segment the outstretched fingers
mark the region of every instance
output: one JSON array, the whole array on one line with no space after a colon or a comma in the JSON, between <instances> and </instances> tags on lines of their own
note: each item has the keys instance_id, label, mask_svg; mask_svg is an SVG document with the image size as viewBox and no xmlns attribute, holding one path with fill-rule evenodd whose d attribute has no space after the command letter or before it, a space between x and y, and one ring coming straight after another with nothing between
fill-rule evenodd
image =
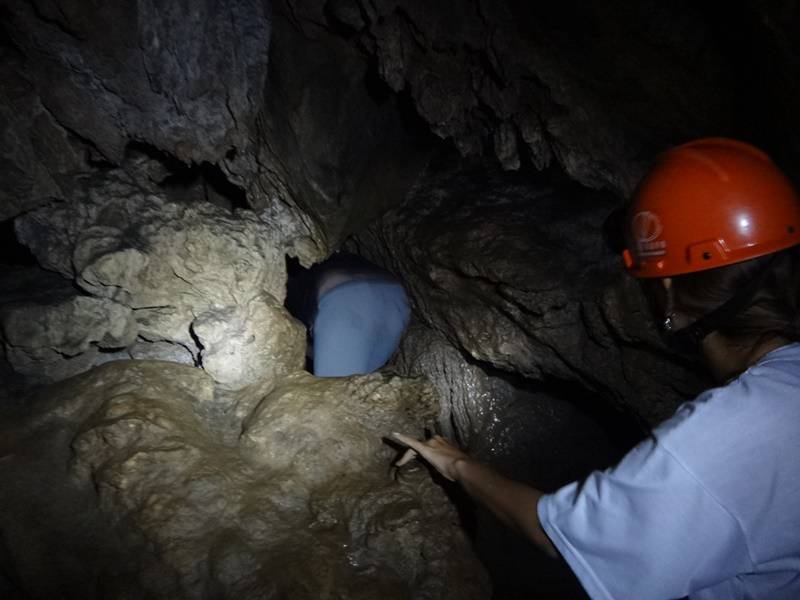
<instances>
[{"instance_id":1,"label":"outstretched fingers","mask_svg":"<svg viewBox=\"0 0 800 600\"><path fill-rule=\"evenodd\" d=\"M423 442L414 438L395 432L391 435L403 444L415 450L419 451L419 447L423 446L425 444Z\"/></svg>"},{"instance_id":2,"label":"outstretched fingers","mask_svg":"<svg viewBox=\"0 0 800 600\"><path fill-rule=\"evenodd\" d=\"M401 467L420 455L427 460L426 451L427 447L426 443L417 439L396 432L391 435L397 440L409 448L397 462L395 463L397 467Z\"/></svg>"},{"instance_id":3,"label":"outstretched fingers","mask_svg":"<svg viewBox=\"0 0 800 600\"><path fill-rule=\"evenodd\" d=\"M417 452L409 447L403 455L395 464L398 468L403 466L412 460L417 457Z\"/></svg>"},{"instance_id":4,"label":"outstretched fingers","mask_svg":"<svg viewBox=\"0 0 800 600\"><path fill-rule=\"evenodd\" d=\"M424 442L414 438L397 433L393 433L393 437L410 448L396 464L399 468L417 456L423 458L441 474L450 481L455 481L454 470L454 461L461 457L467 457L463 453L440 436L435 436Z\"/></svg>"}]
</instances>

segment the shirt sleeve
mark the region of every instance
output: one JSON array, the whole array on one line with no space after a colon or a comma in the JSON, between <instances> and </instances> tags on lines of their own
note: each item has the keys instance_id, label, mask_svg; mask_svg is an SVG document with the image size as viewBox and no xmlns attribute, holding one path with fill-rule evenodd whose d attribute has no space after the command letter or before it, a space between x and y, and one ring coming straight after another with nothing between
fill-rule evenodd
<instances>
[{"instance_id":1,"label":"shirt sleeve","mask_svg":"<svg viewBox=\"0 0 800 600\"><path fill-rule=\"evenodd\" d=\"M654 439L650 438L637 446L612 470L592 473L583 483L574 483L541 498L538 504L538 513L543 528L574 572L591 598L604 600L678 598L752 569L752 563L739 522L714 498L681 462Z\"/></svg>"}]
</instances>

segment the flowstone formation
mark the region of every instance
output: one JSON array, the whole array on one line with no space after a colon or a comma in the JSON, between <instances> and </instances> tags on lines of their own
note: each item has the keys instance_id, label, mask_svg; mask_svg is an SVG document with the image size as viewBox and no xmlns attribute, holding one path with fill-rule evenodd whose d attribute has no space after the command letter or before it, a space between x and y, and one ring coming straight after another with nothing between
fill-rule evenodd
<instances>
[{"instance_id":1,"label":"flowstone formation","mask_svg":"<svg viewBox=\"0 0 800 600\"><path fill-rule=\"evenodd\" d=\"M432 418L435 408L433 393L423 380L380 374L321 380L301 371L237 392L223 391L202 369L156 361L120 361L102 366L44 391L30 403L27 416L4 420L0 456L0 525L3 553L0 586L6 597L127 598L231 598L455 599L488 598L487 582L461 528L454 508L426 471L419 469L394 477L388 466L398 451L381 441L393 430L416 431Z\"/></svg>"},{"instance_id":2,"label":"flowstone formation","mask_svg":"<svg viewBox=\"0 0 800 600\"><path fill-rule=\"evenodd\" d=\"M9 597L184 598L230 597L255 598L488 598L488 585L452 504L426 471L419 469L395 478L389 467L398 450L381 441L394 430L418 433L434 428L435 397L424 381L380 374L342 379L317 379L302 370L306 348L303 328L284 308L287 236L269 214L186 199L152 185L139 185L124 168L87 180L81 197L35 209L16 219L16 232L43 267L18 267L5 274L0 319L5 359L27 385L55 384L27 398L7 387L4 391L20 415L0 414L5 439L0 456L2 563L0 582ZM158 163L142 159L137 169L157 172Z\"/></svg>"}]
</instances>

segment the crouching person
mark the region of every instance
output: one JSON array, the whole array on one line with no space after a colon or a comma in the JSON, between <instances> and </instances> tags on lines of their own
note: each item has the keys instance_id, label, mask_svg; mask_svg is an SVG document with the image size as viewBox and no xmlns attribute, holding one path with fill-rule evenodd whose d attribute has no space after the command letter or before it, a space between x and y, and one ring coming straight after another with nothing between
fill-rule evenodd
<instances>
[{"instance_id":1,"label":"crouching person","mask_svg":"<svg viewBox=\"0 0 800 600\"><path fill-rule=\"evenodd\" d=\"M308 326L313 373L318 377L332 377L373 372L386 364L397 348L410 318L408 297L402 284L389 272L355 255L344 253L337 253L327 260L316 265L290 283L289 298L290 310Z\"/></svg>"}]
</instances>

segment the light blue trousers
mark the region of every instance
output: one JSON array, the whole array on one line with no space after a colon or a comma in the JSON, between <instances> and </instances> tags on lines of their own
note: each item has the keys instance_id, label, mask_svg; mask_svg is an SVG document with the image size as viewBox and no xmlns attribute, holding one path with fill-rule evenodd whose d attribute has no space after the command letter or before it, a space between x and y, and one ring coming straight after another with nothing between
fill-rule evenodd
<instances>
[{"instance_id":1,"label":"light blue trousers","mask_svg":"<svg viewBox=\"0 0 800 600\"><path fill-rule=\"evenodd\" d=\"M349 281L338 286L323 295L319 302L313 328L313 346L314 374L318 376L343 376L360 373L369 373L383 366L396 350L410 317L408 298L402 285L394 281L383 279L371 280L367 279Z\"/></svg>"}]
</instances>

